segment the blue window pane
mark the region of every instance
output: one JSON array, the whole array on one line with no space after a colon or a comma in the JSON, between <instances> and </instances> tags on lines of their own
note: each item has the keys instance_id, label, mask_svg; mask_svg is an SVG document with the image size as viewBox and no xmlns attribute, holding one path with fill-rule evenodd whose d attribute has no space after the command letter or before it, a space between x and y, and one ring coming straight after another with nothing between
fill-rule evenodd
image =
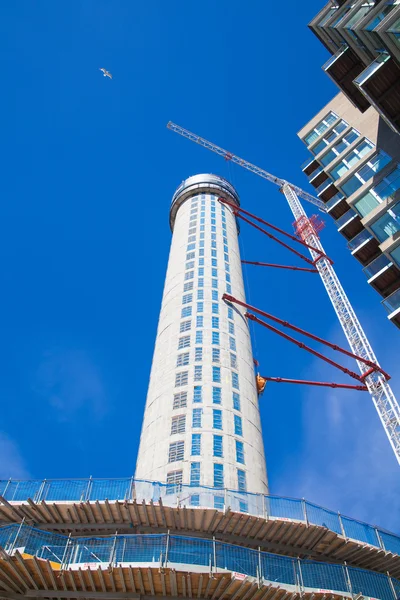
<instances>
[{"instance_id":1,"label":"blue window pane","mask_svg":"<svg viewBox=\"0 0 400 600\"><path fill-rule=\"evenodd\" d=\"M216 429L222 430L222 410L217 409L213 409L213 428Z\"/></svg>"},{"instance_id":2,"label":"blue window pane","mask_svg":"<svg viewBox=\"0 0 400 600\"><path fill-rule=\"evenodd\" d=\"M199 289L197 295L197 299L199 300L203 300L204 298L204 291L203 289Z\"/></svg>"},{"instance_id":3,"label":"blue window pane","mask_svg":"<svg viewBox=\"0 0 400 600\"><path fill-rule=\"evenodd\" d=\"M203 312L204 305L203 302L198 302L197 305L197 312Z\"/></svg>"},{"instance_id":4,"label":"blue window pane","mask_svg":"<svg viewBox=\"0 0 400 600\"><path fill-rule=\"evenodd\" d=\"M247 491L246 476L246 475L245 471L239 469L237 470L238 484L238 490L241 491Z\"/></svg>"},{"instance_id":5,"label":"blue window pane","mask_svg":"<svg viewBox=\"0 0 400 600\"><path fill-rule=\"evenodd\" d=\"M192 312L192 308L193 307L190 306L182 308L181 314L181 318L183 318L191 316Z\"/></svg>"},{"instance_id":6,"label":"blue window pane","mask_svg":"<svg viewBox=\"0 0 400 600\"><path fill-rule=\"evenodd\" d=\"M201 428L202 426L202 409L200 408L195 408L197 409L193 409L192 416L192 427L195 428Z\"/></svg>"},{"instance_id":7,"label":"blue window pane","mask_svg":"<svg viewBox=\"0 0 400 600\"><path fill-rule=\"evenodd\" d=\"M232 372L232 387L236 389L239 389L239 377L237 373Z\"/></svg>"},{"instance_id":8,"label":"blue window pane","mask_svg":"<svg viewBox=\"0 0 400 600\"><path fill-rule=\"evenodd\" d=\"M212 317L212 328L219 329L219 318L217 317Z\"/></svg>"},{"instance_id":9,"label":"blue window pane","mask_svg":"<svg viewBox=\"0 0 400 600\"><path fill-rule=\"evenodd\" d=\"M197 316L196 319L196 327L201 328L203 327L203 316Z\"/></svg>"},{"instance_id":10,"label":"blue window pane","mask_svg":"<svg viewBox=\"0 0 400 600\"><path fill-rule=\"evenodd\" d=\"M218 289L218 280L216 279L212 279L212 288L216 289L217 287Z\"/></svg>"},{"instance_id":11,"label":"blue window pane","mask_svg":"<svg viewBox=\"0 0 400 600\"><path fill-rule=\"evenodd\" d=\"M192 434L192 440L191 455L200 455L201 453L201 434Z\"/></svg>"},{"instance_id":12,"label":"blue window pane","mask_svg":"<svg viewBox=\"0 0 400 600\"><path fill-rule=\"evenodd\" d=\"M237 440L235 441L236 447L236 461L242 464L245 464L244 453L244 446L243 442Z\"/></svg>"},{"instance_id":13,"label":"blue window pane","mask_svg":"<svg viewBox=\"0 0 400 600\"><path fill-rule=\"evenodd\" d=\"M220 336L219 332L213 331L212 332L212 344L215 345L219 345L220 343Z\"/></svg>"},{"instance_id":14,"label":"blue window pane","mask_svg":"<svg viewBox=\"0 0 400 600\"><path fill-rule=\"evenodd\" d=\"M223 436L219 435L214 435L213 438L213 456L216 457L223 457Z\"/></svg>"},{"instance_id":15,"label":"blue window pane","mask_svg":"<svg viewBox=\"0 0 400 600\"><path fill-rule=\"evenodd\" d=\"M212 399L214 404L221 404L221 388L217 387L214 386L212 389Z\"/></svg>"},{"instance_id":16,"label":"blue window pane","mask_svg":"<svg viewBox=\"0 0 400 600\"><path fill-rule=\"evenodd\" d=\"M240 405L240 397L238 393L237 392L233 392L233 407L234 409L239 411L241 410Z\"/></svg>"},{"instance_id":17,"label":"blue window pane","mask_svg":"<svg viewBox=\"0 0 400 600\"><path fill-rule=\"evenodd\" d=\"M201 485L200 484L200 463L198 462L193 462L195 463L191 463L190 480L190 485L197 486Z\"/></svg>"},{"instance_id":18,"label":"blue window pane","mask_svg":"<svg viewBox=\"0 0 400 600\"><path fill-rule=\"evenodd\" d=\"M224 472L223 465L218 463L214 463L214 487L219 488L223 488L224 486Z\"/></svg>"},{"instance_id":19,"label":"blue window pane","mask_svg":"<svg viewBox=\"0 0 400 600\"><path fill-rule=\"evenodd\" d=\"M214 301L218 301L218 291L216 290L212 290L212 300Z\"/></svg>"},{"instance_id":20,"label":"blue window pane","mask_svg":"<svg viewBox=\"0 0 400 600\"><path fill-rule=\"evenodd\" d=\"M195 403L202 402L202 386L195 386L194 389L193 402Z\"/></svg>"},{"instance_id":21,"label":"blue window pane","mask_svg":"<svg viewBox=\"0 0 400 600\"><path fill-rule=\"evenodd\" d=\"M213 365L212 370L212 381L215 382L220 382L221 380L221 376L220 367L214 367Z\"/></svg>"},{"instance_id":22,"label":"blue window pane","mask_svg":"<svg viewBox=\"0 0 400 600\"><path fill-rule=\"evenodd\" d=\"M234 415L234 434L242 436L243 434L242 423L242 419L240 416L236 415Z\"/></svg>"},{"instance_id":23,"label":"blue window pane","mask_svg":"<svg viewBox=\"0 0 400 600\"><path fill-rule=\"evenodd\" d=\"M198 330L197 332L196 330L196 334L195 343L198 344L202 344L203 342L203 332L202 330Z\"/></svg>"}]
</instances>

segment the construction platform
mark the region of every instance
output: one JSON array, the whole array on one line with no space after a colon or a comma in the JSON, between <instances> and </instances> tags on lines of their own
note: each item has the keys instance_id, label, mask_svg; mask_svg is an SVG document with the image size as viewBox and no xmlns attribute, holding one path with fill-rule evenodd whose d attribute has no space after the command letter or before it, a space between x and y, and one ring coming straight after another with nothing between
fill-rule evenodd
<instances>
[{"instance_id":1,"label":"construction platform","mask_svg":"<svg viewBox=\"0 0 400 600\"><path fill-rule=\"evenodd\" d=\"M316 597L326 598L362 596L384 600L395 600L400 593L400 581L387 575L344 565L331 564L277 555L218 541L169 534L119 535L104 537L72 537L43 531L24 525L13 525L0 528L0 597L7 598L117 598L162 596L221 599L271 598L283 600L307 597L312 600Z\"/></svg>"}]
</instances>

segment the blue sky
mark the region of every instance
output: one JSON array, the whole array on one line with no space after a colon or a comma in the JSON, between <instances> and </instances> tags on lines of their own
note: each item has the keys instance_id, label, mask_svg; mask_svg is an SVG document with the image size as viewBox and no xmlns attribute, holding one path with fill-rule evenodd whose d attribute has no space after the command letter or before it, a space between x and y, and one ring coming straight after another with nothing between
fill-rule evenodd
<instances>
[{"instance_id":1,"label":"blue sky","mask_svg":"<svg viewBox=\"0 0 400 600\"><path fill-rule=\"evenodd\" d=\"M227 177L237 187L244 207L291 231L293 218L282 196L274 186L230 164L165 129L170 119L312 192L299 167L308 154L295 133L338 91L320 69L328 54L306 26L322 5L321 0L247 3L231 0L129 2L102 0L66 2L25 1L0 5L0 43L3 91L0 97L2 160L0 219L1 295L0 392L3 407L0 426L0 477L109 477L133 474L170 242L168 212L170 199L179 182L192 174L209 171ZM400 532L398 501L400 486L398 467L368 394L271 384L260 401L271 493L305 498L353 516ZM345 341L320 280L316 275L247 267L246 274L250 302L344 346ZM379 296L369 287L358 263L350 257L344 241L328 218L321 239L383 365L393 375L400 334L387 320ZM267 331L254 328L254 351L264 375L337 380L336 373ZM244 259L293 264L292 256L242 225L241 242ZM100 66L113 72L113 81L102 77ZM393 377L393 388L400 395L399 374Z\"/></svg>"}]
</instances>

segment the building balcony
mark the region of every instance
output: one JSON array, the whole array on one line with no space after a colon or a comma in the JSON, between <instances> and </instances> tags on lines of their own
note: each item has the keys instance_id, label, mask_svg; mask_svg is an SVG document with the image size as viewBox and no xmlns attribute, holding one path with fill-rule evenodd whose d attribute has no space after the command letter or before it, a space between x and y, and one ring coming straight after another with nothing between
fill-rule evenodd
<instances>
[{"instance_id":1,"label":"building balcony","mask_svg":"<svg viewBox=\"0 0 400 600\"><path fill-rule=\"evenodd\" d=\"M348 211L349 207L348 202L347 204L346 199L342 193L336 193L325 205L328 213L336 220L337 220Z\"/></svg>"},{"instance_id":2,"label":"building balcony","mask_svg":"<svg viewBox=\"0 0 400 600\"><path fill-rule=\"evenodd\" d=\"M379 112L382 117L395 132L400 133L400 68L389 54L381 53L377 58L354 79L354 84L364 96L367 101Z\"/></svg>"},{"instance_id":3,"label":"building balcony","mask_svg":"<svg viewBox=\"0 0 400 600\"><path fill-rule=\"evenodd\" d=\"M357 108L362 112L368 109L370 102L354 83L354 79L361 74L365 66L355 52L345 44L323 65L323 70L327 73L334 82Z\"/></svg>"},{"instance_id":4,"label":"building balcony","mask_svg":"<svg viewBox=\"0 0 400 600\"><path fill-rule=\"evenodd\" d=\"M381 254L365 267L363 271L368 278L368 283L379 293L384 297L387 297L399 288L400 288L400 271L386 255Z\"/></svg>"},{"instance_id":5,"label":"building balcony","mask_svg":"<svg viewBox=\"0 0 400 600\"><path fill-rule=\"evenodd\" d=\"M352 255L356 258L365 266L381 254L379 243L368 230L362 229L358 234L348 241L348 247L350 250Z\"/></svg>"},{"instance_id":6,"label":"building balcony","mask_svg":"<svg viewBox=\"0 0 400 600\"><path fill-rule=\"evenodd\" d=\"M385 307L388 312L388 319L392 321L400 329L400 289L398 289L392 293L392 294L382 301L383 306Z\"/></svg>"},{"instance_id":7,"label":"building balcony","mask_svg":"<svg viewBox=\"0 0 400 600\"><path fill-rule=\"evenodd\" d=\"M327 202L340 191L335 187L333 180L328 178L319 185L316 189L317 195L322 201Z\"/></svg>"},{"instance_id":8,"label":"building balcony","mask_svg":"<svg viewBox=\"0 0 400 600\"><path fill-rule=\"evenodd\" d=\"M308 176L312 174L316 168L317 169L319 167L319 163L316 161L314 156L310 156L302 165L301 168L304 173Z\"/></svg>"},{"instance_id":9,"label":"building balcony","mask_svg":"<svg viewBox=\"0 0 400 600\"><path fill-rule=\"evenodd\" d=\"M352 209L348 209L340 218L335 221L336 226L338 227L338 231L348 240L350 240L363 230L363 226L361 222L360 216Z\"/></svg>"},{"instance_id":10,"label":"building balcony","mask_svg":"<svg viewBox=\"0 0 400 600\"><path fill-rule=\"evenodd\" d=\"M316 168L312 171L308 177L308 181L314 186L314 181L322 172L326 177L326 173L324 172L324 168L317 163L317 168Z\"/></svg>"}]
</instances>

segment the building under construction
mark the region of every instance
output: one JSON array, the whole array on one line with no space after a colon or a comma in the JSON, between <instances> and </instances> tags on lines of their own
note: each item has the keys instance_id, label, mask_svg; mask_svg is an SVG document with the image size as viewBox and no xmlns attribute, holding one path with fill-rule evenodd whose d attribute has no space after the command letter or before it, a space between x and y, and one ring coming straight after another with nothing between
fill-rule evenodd
<instances>
[{"instance_id":1,"label":"building under construction","mask_svg":"<svg viewBox=\"0 0 400 600\"><path fill-rule=\"evenodd\" d=\"M191 177L180 184L173 197L170 213L172 241L162 302L135 477L109 480L0 481L0 598L15 600L25 598L149 599L160 597L223 600L332 600L360 598L395 600L400 596L400 537L302 500L269 496L258 402L258 394L248 324L236 219L240 204L238 193L225 179L210 174ZM383 375L375 364L363 378Z\"/></svg>"}]
</instances>

